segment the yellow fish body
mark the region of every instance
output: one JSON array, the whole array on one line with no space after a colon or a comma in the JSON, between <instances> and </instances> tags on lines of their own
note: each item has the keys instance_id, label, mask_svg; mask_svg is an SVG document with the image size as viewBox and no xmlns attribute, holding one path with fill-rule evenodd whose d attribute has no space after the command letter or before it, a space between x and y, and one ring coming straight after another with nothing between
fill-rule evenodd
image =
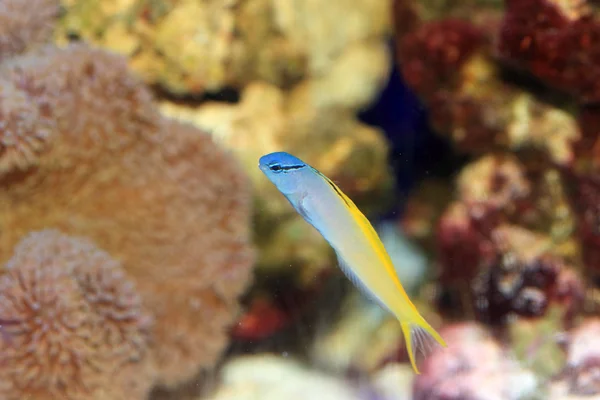
<instances>
[{"instance_id":1,"label":"yellow fish body","mask_svg":"<svg viewBox=\"0 0 600 400\"><path fill-rule=\"evenodd\" d=\"M283 152L276 152L261 157L259 167L309 224L315 227L334 249L342 270L355 285L389 311L399 320L404 335L411 364L417 375L419 371L416 365L415 356L417 350L423 350L427 340L433 340L446 347L445 341L422 317L406 293L397 275L393 264L377 233L368 220L348 197L330 180L318 171L294 156Z\"/></svg>"}]
</instances>

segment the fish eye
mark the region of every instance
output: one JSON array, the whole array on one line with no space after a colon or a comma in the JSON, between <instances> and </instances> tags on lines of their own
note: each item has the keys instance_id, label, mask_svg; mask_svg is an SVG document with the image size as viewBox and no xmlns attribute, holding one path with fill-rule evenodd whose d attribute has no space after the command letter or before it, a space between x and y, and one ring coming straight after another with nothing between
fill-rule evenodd
<instances>
[{"instance_id":1,"label":"fish eye","mask_svg":"<svg viewBox=\"0 0 600 400\"><path fill-rule=\"evenodd\" d=\"M277 172L281 171L282 168L280 164L271 164L273 165L269 165L270 170L274 171L272 172Z\"/></svg>"}]
</instances>

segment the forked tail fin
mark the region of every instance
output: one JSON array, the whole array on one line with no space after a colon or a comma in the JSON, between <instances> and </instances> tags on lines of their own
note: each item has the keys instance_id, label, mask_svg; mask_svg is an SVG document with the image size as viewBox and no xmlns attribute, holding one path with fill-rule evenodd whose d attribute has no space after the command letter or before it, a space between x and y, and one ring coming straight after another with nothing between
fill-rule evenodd
<instances>
[{"instance_id":1,"label":"forked tail fin","mask_svg":"<svg viewBox=\"0 0 600 400\"><path fill-rule=\"evenodd\" d=\"M444 340L424 319L420 318L419 322L409 321L401 321L401 327L404 335L411 364L416 374L420 374L416 364L416 354L419 349L424 357L433 350L435 346L440 345L446 348L446 344Z\"/></svg>"}]
</instances>

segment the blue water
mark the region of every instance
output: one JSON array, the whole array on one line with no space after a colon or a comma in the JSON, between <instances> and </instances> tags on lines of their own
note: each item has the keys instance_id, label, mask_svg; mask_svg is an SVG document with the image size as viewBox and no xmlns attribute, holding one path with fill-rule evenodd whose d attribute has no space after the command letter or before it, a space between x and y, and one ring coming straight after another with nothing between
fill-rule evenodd
<instances>
[{"instance_id":1,"label":"blue water","mask_svg":"<svg viewBox=\"0 0 600 400\"><path fill-rule=\"evenodd\" d=\"M367 124L376 126L383 130L391 143L390 156L390 163L395 173L398 196L400 200L393 210L390 210L387 216L397 218L403 207L404 200L424 177L431 176L449 178L454 175L464 161L464 157L458 155L453 151L449 142L439 135L434 133L428 123L428 113L417 97L404 83L395 60L392 60L392 72L386 86L371 107L363 111L360 115L360 119ZM393 52L393 43L389 44Z\"/></svg>"}]
</instances>

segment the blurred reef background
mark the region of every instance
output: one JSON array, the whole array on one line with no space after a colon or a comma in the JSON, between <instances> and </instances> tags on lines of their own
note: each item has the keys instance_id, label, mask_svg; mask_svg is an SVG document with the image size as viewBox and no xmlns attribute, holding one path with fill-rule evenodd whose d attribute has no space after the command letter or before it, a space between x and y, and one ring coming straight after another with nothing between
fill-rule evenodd
<instances>
[{"instance_id":1,"label":"blurred reef background","mask_svg":"<svg viewBox=\"0 0 600 400\"><path fill-rule=\"evenodd\" d=\"M0 266L0 398L8 400L242 400L249 399L382 400L577 400L600 399L600 5L587 0L0 0ZM420 376L410 369L399 323L361 295L341 274L330 246L294 210L257 168L258 157L272 151L289 151L328 175L370 217L393 259L400 278L421 312L449 343L422 360Z\"/></svg>"}]
</instances>

